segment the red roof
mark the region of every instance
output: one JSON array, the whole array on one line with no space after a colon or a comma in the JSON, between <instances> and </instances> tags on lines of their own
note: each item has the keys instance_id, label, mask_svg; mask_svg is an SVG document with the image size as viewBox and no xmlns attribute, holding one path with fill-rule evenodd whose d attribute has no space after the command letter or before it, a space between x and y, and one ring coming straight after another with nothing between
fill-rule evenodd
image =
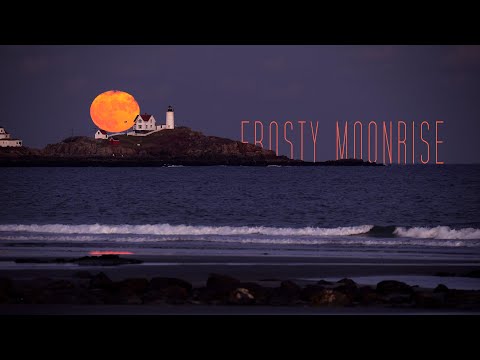
<instances>
[{"instance_id":1,"label":"red roof","mask_svg":"<svg viewBox=\"0 0 480 360\"><path fill-rule=\"evenodd\" d=\"M104 130L99 129L100 132L105 135L108 133Z\"/></svg>"},{"instance_id":2,"label":"red roof","mask_svg":"<svg viewBox=\"0 0 480 360\"><path fill-rule=\"evenodd\" d=\"M143 121L147 121L153 116L148 114L144 113L146 114L140 115L143 120Z\"/></svg>"}]
</instances>

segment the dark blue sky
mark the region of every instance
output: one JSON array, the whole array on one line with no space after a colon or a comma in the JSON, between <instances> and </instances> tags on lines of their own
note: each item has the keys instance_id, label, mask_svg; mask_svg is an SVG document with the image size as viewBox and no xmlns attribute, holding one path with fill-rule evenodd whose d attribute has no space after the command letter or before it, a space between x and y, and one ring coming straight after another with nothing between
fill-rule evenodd
<instances>
[{"instance_id":1,"label":"dark blue sky","mask_svg":"<svg viewBox=\"0 0 480 360\"><path fill-rule=\"evenodd\" d=\"M335 159L335 121L377 121L403 120L409 122L444 120L440 135L444 143L440 147L440 159L448 163L463 163L480 162L480 46L258 46L0 46L0 66L2 105L2 125L15 136L23 139L26 146L41 147L61 140L71 134L93 136L95 128L89 116L90 103L100 93L111 89L127 91L137 99L142 113L147 111L163 122L167 105L175 105L176 125L185 125L205 133L240 140L240 120L261 120L267 125L272 119L281 124L288 120L318 120L317 160ZM308 122L305 129L305 159L312 160L311 136ZM299 127L293 131L296 159L299 155ZM253 127L246 127L246 139L253 141ZM284 144L279 148L286 155L289 149Z\"/></svg>"}]
</instances>

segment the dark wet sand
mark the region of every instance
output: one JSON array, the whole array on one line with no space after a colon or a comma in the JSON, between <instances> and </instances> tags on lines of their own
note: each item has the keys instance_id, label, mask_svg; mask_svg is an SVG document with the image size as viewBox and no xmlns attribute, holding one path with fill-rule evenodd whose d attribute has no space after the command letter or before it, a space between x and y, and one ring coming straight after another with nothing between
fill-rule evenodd
<instances>
[{"instance_id":1,"label":"dark wet sand","mask_svg":"<svg viewBox=\"0 0 480 360\"><path fill-rule=\"evenodd\" d=\"M144 264L134 265L106 266L80 266L72 264L46 264L36 265L13 263L12 259L0 258L0 276L6 276L15 279L30 279L38 277L63 278L70 278L76 271L84 270L94 273L102 271L114 280L119 280L130 277L145 277L150 278L155 276L172 277L180 278L188 281L195 285L203 285L210 273L217 273L229 275L244 281L261 281L267 279L278 280L312 278L338 278L375 275L387 277L393 275L433 275L438 272L462 273L480 268L480 263L445 260L424 260L386 259L380 258L372 259L305 257L275 257L267 256L261 257L239 256L133 256L134 258L144 260Z\"/></svg>"}]
</instances>

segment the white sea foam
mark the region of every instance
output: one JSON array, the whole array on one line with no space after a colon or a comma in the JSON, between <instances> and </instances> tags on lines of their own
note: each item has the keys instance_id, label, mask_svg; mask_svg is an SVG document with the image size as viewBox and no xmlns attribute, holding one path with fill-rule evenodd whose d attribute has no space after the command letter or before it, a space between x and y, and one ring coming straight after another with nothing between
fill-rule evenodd
<instances>
[{"instance_id":1,"label":"white sea foam","mask_svg":"<svg viewBox=\"0 0 480 360\"><path fill-rule=\"evenodd\" d=\"M228 226L220 227L159 224L153 225L104 225L100 224L86 225L66 225L58 224L40 225L32 224L26 225L13 224L9 225L0 225L0 241L26 241L57 242L61 241L74 242L150 243L175 242L182 242L266 245L275 244L282 246L306 245L385 246L478 247L480 246L480 230L471 228L465 229L454 229L444 226L429 228L416 227L412 228L397 227L392 234L396 237L363 236L372 229L372 225L365 225L348 227L326 228L307 227L303 228L247 227L232 227Z\"/></svg>"},{"instance_id":2,"label":"white sea foam","mask_svg":"<svg viewBox=\"0 0 480 360\"><path fill-rule=\"evenodd\" d=\"M398 227L395 229L394 234L401 237L405 237L423 239L444 239L453 240L457 239L466 240L473 240L480 239L480 229L471 228L457 229L453 229L447 226L438 226L433 228L421 227L416 227L410 228Z\"/></svg>"},{"instance_id":3,"label":"white sea foam","mask_svg":"<svg viewBox=\"0 0 480 360\"><path fill-rule=\"evenodd\" d=\"M370 225L330 228L324 228L312 227L296 228L254 227L238 227L224 226L220 227L210 226L200 226L178 225L163 224L147 225L104 225L100 224L86 225L69 225L55 224L41 225L31 224L27 225L13 224L11 225L0 225L0 231L7 232L27 232L44 233L67 234L128 234L151 235L247 235L255 234L278 236L346 236L366 233L374 226Z\"/></svg>"}]
</instances>

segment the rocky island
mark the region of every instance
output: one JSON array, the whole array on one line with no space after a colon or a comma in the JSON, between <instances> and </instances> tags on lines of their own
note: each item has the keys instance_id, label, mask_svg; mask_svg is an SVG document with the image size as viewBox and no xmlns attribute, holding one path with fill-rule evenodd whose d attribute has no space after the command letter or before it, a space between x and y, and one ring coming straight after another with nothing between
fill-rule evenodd
<instances>
[{"instance_id":1,"label":"rocky island","mask_svg":"<svg viewBox=\"0 0 480 360\"><path fill-rule=\"evenodd\" d=\"M174 129L159 132L145 137L136 136L118 135L113 139L107 140L100 140L82 136L75 136L67 138L59 143L47 145L44 149L34 149L26 147L6 148L0 148L0 166L157 166L180 165L193 166L226 165L263 166L273 165L290 166L375 166L383 165L355 159L332 160L324 162L312 162L290 159L285 156L277 156L274 151L268 150L254 145L215 136L208 136L186 127L178 127Z\"/></svg>"}]
</instances>

